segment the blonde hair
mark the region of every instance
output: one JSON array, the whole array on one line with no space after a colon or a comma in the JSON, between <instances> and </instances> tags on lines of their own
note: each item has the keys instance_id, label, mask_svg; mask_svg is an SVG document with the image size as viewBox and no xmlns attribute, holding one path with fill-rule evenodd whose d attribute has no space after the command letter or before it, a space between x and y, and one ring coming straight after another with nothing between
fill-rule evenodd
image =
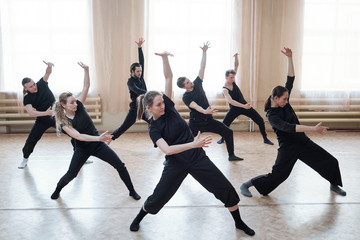
<instances>
[{"instance_id":1,"label":"blonde hair","mask_svg":"<svg viewBox=\"0 0 360 240\"><path fill-rule=\"evenodd\" d=\"M62 131L62 126L72 126L70 121L68 119L65 114L65 110L62 104L66 104L67 102L67 98L73 95L69 92L63 92L59 97L59 101L55 102L54 106L53 107L55 115L56 125L56 129L57 135L60 135Z\"/></svg>"},{"instance_id":2,"label":"blonde hair","mask_svg":"<svg viewBox=\"0 0 360 240\"><path fill-rule=\"evenodd\" d=\"M137 101L138 108L137 115L137 119L140 120L145 111L145 115L147 119L151 118L151 114L146 108L146 106L152 106L154 98L158 95L163 95L159 92L155 91L149 91L145 94L142 94L138 96Z\"/></svg>"}]
</instances>

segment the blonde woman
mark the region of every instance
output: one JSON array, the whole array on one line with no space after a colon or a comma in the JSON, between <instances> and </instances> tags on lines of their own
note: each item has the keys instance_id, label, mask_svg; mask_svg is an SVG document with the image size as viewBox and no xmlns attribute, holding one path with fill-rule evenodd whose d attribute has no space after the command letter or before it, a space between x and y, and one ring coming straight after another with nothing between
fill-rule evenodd
<instances>
[{"instance_id":1,"label":"blonde woman","mask_svg":"<svg viewBox=\"0 0 360 240\"><path fill-rule=\"evenodd\" d=\"M203 149L211 143L211 137L200 138L200 131L194 139L190 128L174 107L174 103L171 99L172 89L172 73L168 59L169 53L166 52L162 53L156 53L163 59L163 69L166 82L165 85L165 95L155 91L149 91L144 95L140 95L138 99L138 118L142 117L144 110L152 116L150 121L149 134L155 146L160 148L166 155L166 160L160 181L155 188L153 194L149 196L130 226L130 231L138 231L140 226L140 222L148 213L153 214L157 214L161 209L172 197L188 174L192 175L202 186L210 192L228 208L234 220L236 228L242 230L247 234L252 236L256 233L242 221L238 207L239 197L232 185L222 173L212 162L208 157Z\"/></svg>"},{"instance_id":2,"label":"blonde woman","mask_svg":"<svg viewBox=\"0 0 360 240\"><path fill-rule=\"evenodd\" d=\"M95 156L108 163L116 169L129 191L129 195L138 201L141 197L136 192L134 188L129 174L124 164L117 155L105 142L109 143L112 136L107 131L100 135L94 125L83 104L86 99L90 85L89 68L90 67L80 62L78 63L84 70L84 85L81 93L77 99L69 92L62 93L59 97L59 101L55 103L55 112L56 126L58 133L63 132L70 136L74 141L74 153L68 170L64 176L60 179L54 192L51 196L51 199L56 199L58 198L63 187L65 187L69 182L75 178L83 165L90 156Z\"/></svg>"}]
</instances>

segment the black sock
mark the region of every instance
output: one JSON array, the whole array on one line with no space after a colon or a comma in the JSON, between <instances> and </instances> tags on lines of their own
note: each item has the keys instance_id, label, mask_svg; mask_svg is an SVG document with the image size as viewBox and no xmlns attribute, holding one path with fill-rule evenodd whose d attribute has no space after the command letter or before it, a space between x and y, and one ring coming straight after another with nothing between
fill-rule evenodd
<instances>
[{"instance_id":1,"label":"black sock","mask_svg":"<svg viewBox=\"0 0 360 240\"><path fill-rule=\"evenodd\" d=\"M247 226L242 220L240 216L240 213L238 208L237 210L230 212L235 222L235 225L237 229L241 229L242 230L248 235L253 236L255 233L255 231Z\"/></svg>"},{"instance_id":2,"label":"black sock","mask_svg":"<svg viewBox=\"0 0 360 240\"><path fill-rule=\"evenodd\" d=\"M52 195L51 194L51 199L58 199L60 194L60 191L63 189L60 187L56 187L56 188Z\"/></svg>"},{"instance_id":3,"label":"black sock","mask_svg":"<svg viewBox=\"0 0 360 240\"><path fill-rule=\"evenodd\" d=\"M139 225L141 221L147 214L147 212L143 210L143 209L142 207L140 211L133 221L130 226L130 230L133 231L138 231L139 229Z\"/></svg>"}]
</instances>

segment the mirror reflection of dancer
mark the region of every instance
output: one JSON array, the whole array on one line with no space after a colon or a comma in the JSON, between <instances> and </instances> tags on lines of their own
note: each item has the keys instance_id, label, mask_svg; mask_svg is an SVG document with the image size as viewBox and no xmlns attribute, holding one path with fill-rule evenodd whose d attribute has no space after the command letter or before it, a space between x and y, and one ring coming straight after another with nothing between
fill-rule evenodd
<instances>
[{"instance_id":1,"label":"mirror reflection of dancer","mask_svg":"<svg viewBox=\"0 0 360 240\"><path fill-rule=\"evenodd\" d=\"M240 89L235 82L235 78L239 64L238 53L234 54L235 60L235 69L230 69L225 72L225 83L223 89L223 94L225 98L229 105L229 109L223 120L224 124L229 127L236 117L237 118L240 114L244 115L248 117L256 123L259 127L260 132L263 138L263 142L266 144L273 145L275 144L267 138L267 134L265 128L265 124L263 118L259 114L244 98ZM224 142L224 138L222 138L216 142L220 144Z\"/></svg>"},{"instance_id":2,"label":"mirror reflection of dancer","mask_svg":"<svg viewBox=\"0 0 360 240\"><path fill-rule=\"evenodd\" d=\"M199 73L197 78L192 83L188 78L184 77L178 78L177 83L178 87L187 90L184 94L182 99L185 104L189 107L190 113L189 126L194 136L197 136L198 131L203 132L209 132L216 133L222 136L225 140L226 145L228 153L228 161L234 161L243 160L243 158L239 157L234 154L234 146L233 131L227 126L221 122L214 119L212 115L218 111L210 106L204 90L203 89L203 82L205 70L206 62L206 53L209 47L209 41L199 48L201 48L203 52L202 57Z\"/></svg>"},{"instance_id":3,"label":"mirror reflection of dancer","mask_svg":"<svg viewBox=\"0 0 360 240\"><path fill-rule=\"evenodd\" d=\"M211 142L211 135L200 139L200 131L194 139L194 137L189 127L184 120L176 110L171 99L172 91L172 73L168 59L168 56L173 56L169 53L165 52L156 54L162 57L165 80L165 95L155 91L150 91L145 94L140 96L138 102L139 107L138 118L142 117L145 106L146 112L152 115L149 131L149 135L156 147L159 147L166 155L166 163L163 170L161 178L152 195L148 197L140 211L131 224L130 231L138 231L140 223L147 213L153 214L157 214L161 209L172 197L176 192L187 175L191 174L202 186L215 195L229 210L234 219L236 228L243 230L247 235L253 235L256 233L244 223L241 218L238 207L239 197L234 188L231 184L221 172L211 161L205 153L202 147L207 147Z\"/></svg>"},{"instance_id":4,"label":"mirror reflection of dancer","mask_svg":"<svg viewBox=\"0 0 360 240\"><path fill-rule=\"evenodd\" d=\"M124 164L117 155L106 143L110 143L112 135L109 135L107 131L100 135L94 125L83 104L86 99L90 85L89 67L81 62L79 64L84 70L84 85L82 91L77 99L69 92L62 93L59 97L59 101L55 103L55 107L54 107L57 129L58 133L63 132L70 136L75 141L74 151L69 168L65 175L60 179L55 190L51 196L51 199L56 199L60 196L60 191L71 181L75 178L83 165L90 156L95 156L108 163L116 169L129 191L129 195L138 201L140 197L136 192L134 188L129 174Z\"/></svg>"},{"instance_id":5,"label":"mirror reflection of dancer","mask_svg":"<svg viewBox=\"0 0 360 240\"><path fill-rule=\"evenodd\" d=\"M142 46L145 41L143 38L139 38L139 42L135 42L138 46L138 53L139 63L133 63L130 67L130 71L131 77L129 78L127 83L129 90L131 101L129 105L130 109L124 121L121 126L112 133L113 137L111 138L114 140L118 138L136 122L137 112L137 98L138 96L147 92L147 89L145 81L143 77L144 75L144 58L142 48ZM149 120L143 115L142 119L149 123Z\"/></svg>"},{"instance_id":6,"label":"mirror reflection of dancer","mask_svg":"<svg viewBox=\"0 0 360 240\"><path fill-rule=\"evenodd\" d=\"M48 128L53 127L55 128L55 122L51 108L55 101L55 98L52 92L48 86L48 80L50 75L52 71L53 63L43 61L47 66L45 74L36 84L31 78L24 78L22 81L24 95L23 103L29 115L36 118L35 124L33 126L29 134L25 144L22 150L23 154L23 159L18 168L23 170L27 165L28 159L30 155L33 151L37 143Z\"/></svg>"},{"instance_id":7,"label":"mirror reflection of dancer","mask_svg":"<svg viewBox=\"0 0 360 240\"><path fill-rule=\"evenodd\" d=\"M271 173L256 177L242 184L240 188L242 194L248 197L252 197L249 187L254 186L259 193L266 196L288 178L298 158L299 159L316 171L324 178L330 182L330 189L338 194L345 196L347 193L338 186L342 186L342 181L339 167L337 159L306 136L305 132L317 132L322 134L326 132L328 128L323 126L321 122L315 126L310 126L300 125L299 121L294 111L289 103L289 98L295 77L292 56L292 51L288 47L281 51L288 59L288 75L285 87L281 86L275 87L265 104L265 109L268 120L275 132L279 143L279 147L277 157Z\"/></svg>"}]
</instances>

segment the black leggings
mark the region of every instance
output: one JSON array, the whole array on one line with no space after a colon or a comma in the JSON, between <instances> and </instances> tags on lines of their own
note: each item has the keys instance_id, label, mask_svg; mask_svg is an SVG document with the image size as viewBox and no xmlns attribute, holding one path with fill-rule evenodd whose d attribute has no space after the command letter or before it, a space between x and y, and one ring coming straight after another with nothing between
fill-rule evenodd
<instances>
[{"instance_id":1,"label":"black leggings","mask_svg":"<svg viewBox=\"0 0 360 240\"><path fill-rule=\"evenodd\" d=\"M234 119L240 115L244 115L248 117L254 121L259 127L259 129L264 139L265 139L267 135L266 133L264 121L262 117L259 114L254 108L247 109L243 108L231 107L228 111L223 120L223 123L227 126L229 127L234 120Z\"/></svg>"},{"instance_id":2,"label":"black leggings","mask_svg":"<svg viewBox=\"0 0 360 240\"><path fill-rule=\"evenodd\" d=\"M214 194L215 197L224 203L225 207L231 207L237 205L240 200L237 193L232 185L222 173L211 161L204 153L195 162L185 164L177 162L175 163L169 160L167 165L164 167L161 178L152 195L148 197L144 204L144 209L149 213L154 214L158 213L163 206L169 201L176 192L185 178L188 174L192 175L205 189Z\"/></svg>"},{"instance_id":3,"label":"black leggings","mask_svg":"<svg viewBox=\"0 0 360 240\"><path fill-rule=\"evenodd\" d=\"M194 136L198 135L198 131L203 132L209 132L216 133L220 135L224 138L229 156L235 155L234 154L234 148L233 131L227 126L223 123L214 119L215 118L207 118L209 119L199 121L190 119L189 124L189 126Z\"/></svg>"},{"instance_id":4,"label":"black leggings","mask_svg":"<svg viewBox=\"0 0 360 240\"><path fill-rule=\"evenodd\" d=\"M112 139L114 140L121 136L124 132L130 128L136 121L137 113L137 107L130 107L129 111L124 121L120 127L118 128L112 133L113 137ZM149 119L146 118L145 113L144 113L142 117L142 119L149 123Z\"/></svg>"},{"instance_id":5,"label":"black leggings","mask_svg":"<svg viewBox=\"0 0 360 240\"><path fill-rule=\"evenodd\" d=\"M53 127L55 128L55 121L54 117L40 117L42 118L37 118L29 134L25 144L22 150L23 152L23 156L24 158L28 158L33 151L35 147L35 146L40 139L44 133L48 128Z\"/></svg>"},{"instance_id":6,"label":"black leggings","mask_svg":"<svg viewBox=\"0 0 360 240\"><path fill-rule=\"evenodd\" d=\"M129 174L126 168L124 163L122 162L118 156L109 146L102 142L99 143L92 145L91 144L92 148L75 148L75 150L68 170L64 176L60 179L57 185L60 189L67 185L71 181L76 177L81 168L90 156L95 156L108 163L115 168L118 172L121 178L130 192L135 189L134 188Z\"/></svg>"},{"instance_id":7,"label":"black leggings","mask_svg":"<svg viewBox=\"0 0 360 240\"><path fill-rule=\"evenodd\" d=\"M266 196L287 179L290 174L295 163L299 159L317 172L332 184L342 186L342 183L340 171L337 159L321 147L312 141L310 140L305 144L285 144L278 149L278 153L276 161L272 168L272 172L268 174L259 176L250 180L259 193Z\"/></svg>"}]
</instances>

